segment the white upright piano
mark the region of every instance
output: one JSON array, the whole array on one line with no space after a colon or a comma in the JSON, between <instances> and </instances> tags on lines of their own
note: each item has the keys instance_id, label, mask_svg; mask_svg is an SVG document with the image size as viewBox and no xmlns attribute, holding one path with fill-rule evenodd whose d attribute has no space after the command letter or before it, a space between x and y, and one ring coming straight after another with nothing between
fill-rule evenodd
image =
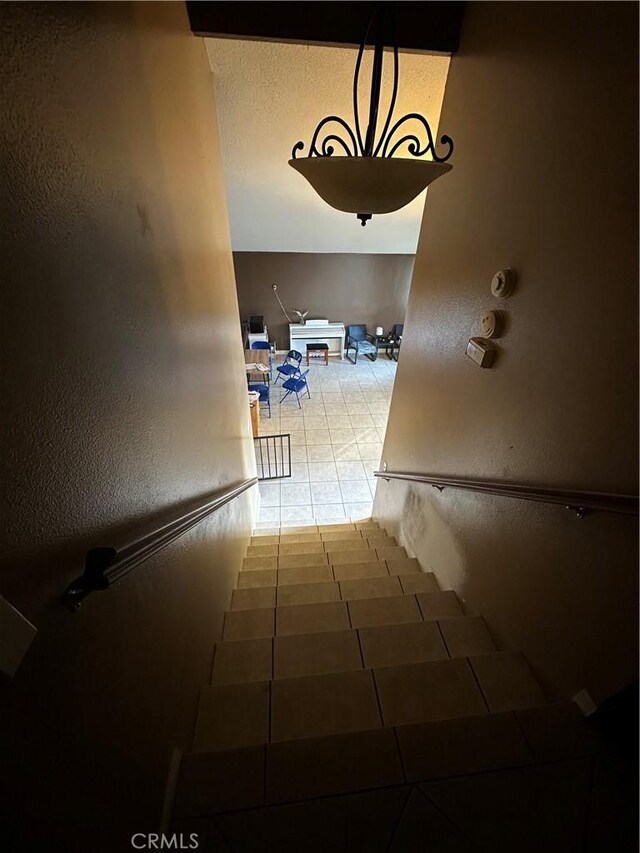
<instances>
[{"instance_id":1,"label":"white upright piano","mask_svg":"<svg viewBox=\"0 0 640 853\"><path fill-rule=\"evenodd\" d=\"M329 355L344 358L345 336L345 325L341 322L330 322L325 319L312 319L303 324L289 324L290 336L290 348L298 351L305 355L307 343L326 343L329 348Z\"/></svg>"}]
</instances>

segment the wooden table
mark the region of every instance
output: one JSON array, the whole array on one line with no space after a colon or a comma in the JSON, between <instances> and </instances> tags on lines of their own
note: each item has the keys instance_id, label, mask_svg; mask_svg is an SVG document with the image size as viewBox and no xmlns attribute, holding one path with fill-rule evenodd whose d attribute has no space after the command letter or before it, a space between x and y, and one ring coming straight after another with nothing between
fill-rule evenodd
<instances>
[{"instance_id":1,"label":"wooden table","mask_svg":"<svg viewBox=\"0 0 640 853\"><path fill-rule=\"evenodd\" d=\"M249 402L251 419L252 429L252 433L254 437L258 437L259 433L260 421L260 406L259 399L257 399L252 402L250 398Z\"/></svg>"},{"instance_id":2,"label":"wooden table","mask_svg":"<svg viewBox=\"0 0 640 853\"><path fill-rule=\"evenodd\" d=\"M269 351L262 349L244 350L246 369L250 381L255 381L264 382L267 374L269 374ZM256 374L258 378L251 378L252 373Z\"/></svg>"},{"instance_id":3,"label":"wooden table","mask_svg":"<svg viewBox=\"0 0 640 853\"><path fill-rule=\"evenodd\" d=\"M265 365L268 367L269 363L269 351L265 349L250 349L244 350L245 364L254 363Z\"/></svg>"}]
</instances>

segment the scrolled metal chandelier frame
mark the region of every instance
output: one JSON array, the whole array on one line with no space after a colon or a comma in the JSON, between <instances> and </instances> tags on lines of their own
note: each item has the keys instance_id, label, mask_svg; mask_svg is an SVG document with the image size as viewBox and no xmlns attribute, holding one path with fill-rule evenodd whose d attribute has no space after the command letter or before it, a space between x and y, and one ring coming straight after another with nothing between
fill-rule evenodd
<instances>
[{"instance_id":1,"label":"scrolled metal chandelier frame","mask_svg":"<svg viewBox=\"0 0 640 853\"><path fill-rule=\"evenodd\" d=\"M307 156L302 158L297 155L304 150L305 144L299 140L293 147L290 165L304 175L324 200L337 209L356 214L364 226L374 213L384 213L399 209L408 203L432 181L452 168L447 162L453 153L453 139L443 134L438 143L445 149L438 154L433 133L427 119L417 112L410 112L392 123L399 87L399 59L392 3L376 3L357 55L353 84L354 130L341 116L328 115L319 122L312 136ZM359 85L363 56L374 25L375 33L367 129L363 139L360 117ZM385 43L385 23L391 32L393 59L393 81L390 102L381 133L377 135L382 84ZM414 160L392 157L403 145ZM319 161L334 162L335 167L320 166ZM399 135L402 128L406 130L413 121L412 131ZM426 155L431 155L431 159L419 159Z\"/></svg>"}]
</instances>

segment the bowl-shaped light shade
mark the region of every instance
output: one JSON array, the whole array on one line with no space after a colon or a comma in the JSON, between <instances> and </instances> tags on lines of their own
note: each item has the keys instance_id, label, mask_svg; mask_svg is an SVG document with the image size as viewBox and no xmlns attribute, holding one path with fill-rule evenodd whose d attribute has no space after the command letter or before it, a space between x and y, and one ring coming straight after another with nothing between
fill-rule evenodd
<instances>
[{"instance_id":1,"label":"bowl-shaped light shade","mask_svg":"<svg viewBox=\"0 0 640 853\"><path fill-rule=\"evenodd\" d=\"M395 211L405 206L436 179L452 169L451 165L430 160L376 157L346 157L328 156L290 159L289 164L305 177L321 198L335 209L349 213L385 214Z\"/></svg>"}]
</instances>

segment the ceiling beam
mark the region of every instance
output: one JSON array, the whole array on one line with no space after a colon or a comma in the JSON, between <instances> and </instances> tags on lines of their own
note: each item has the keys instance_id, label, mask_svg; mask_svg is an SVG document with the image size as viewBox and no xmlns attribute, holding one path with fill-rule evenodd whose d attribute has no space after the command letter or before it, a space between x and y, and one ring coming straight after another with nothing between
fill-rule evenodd
<instances>
[{"instance_id":1,"label":"ceiling beam","mask_svg":"<svg viewBox=\"0 0 640 853\"><path fill-rule=\"evenodd\" d=\"M246 0L227 2L209 2L199 0L186 3L192 31L199 36L338 46L359 46L374 5L372 2L288 2L250 2ZM398 47L404 51L443 54L456 53L464 7L464 2L394 2Z\"/></svg>"}]
</instances>

